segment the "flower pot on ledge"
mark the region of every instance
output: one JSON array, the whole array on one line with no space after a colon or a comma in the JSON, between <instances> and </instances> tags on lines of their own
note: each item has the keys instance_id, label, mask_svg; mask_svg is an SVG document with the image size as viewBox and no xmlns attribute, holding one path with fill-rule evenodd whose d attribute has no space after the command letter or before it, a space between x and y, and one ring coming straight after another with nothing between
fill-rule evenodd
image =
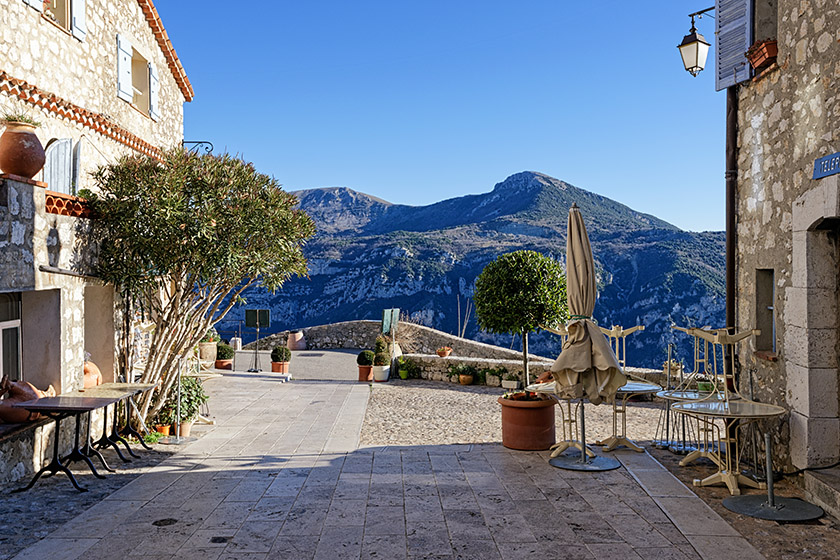
<instances>
[{"instance_id":1,"label":"flower pot on ledge","mask_svg":"<svg viewBox=\"0 0 840 560\"><path fill-rule=\"evenodd\" d=\"M753 68L757 70L769 65L776 60L778 52L777 40L761 40L753 44L745 54Z\"/></svg>"},{"instance_id":2,"label":"flower pot on ledge","mask_svg":"<svg viewBox=\"0 0 840 560\"><path fill-rule=\"evenodd\" d=\"M0 138L0 169L3 173L17 175L31 180L41 169L46 161L45 152L41 143L35 133L35 125L23 122L10 121L4 123L5 129Z\"/></svg>"}]
</instances>

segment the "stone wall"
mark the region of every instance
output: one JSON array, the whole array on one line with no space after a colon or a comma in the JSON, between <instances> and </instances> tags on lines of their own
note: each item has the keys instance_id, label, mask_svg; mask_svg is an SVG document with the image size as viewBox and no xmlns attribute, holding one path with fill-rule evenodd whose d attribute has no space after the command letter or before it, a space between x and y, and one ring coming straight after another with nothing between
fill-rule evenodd
<instances>
[{"instance_id":1,"label":"stone wall","mask_svg":"<svg viewBox=\"0 0 840 560\"><path fill-rule=\"evenodd\" d=\"M0 47L4 53L1 71L75 104L85 110L100 114L154 146L167 147L180 144L183 137L183 110L184 96L168 67L167 62L136 0L86 0L87 35L82 42L21 0L7 0L0 14ZM78 188L91 188L90 173L101 165L115 161L119 156L136 152L124 144L47 109L35 106L12 93L0 93L0 114L25 112L43 124L35 131L44 146L53 138L72 138L74 146L81 145L81 168ZM117 96L117 34L128 36L134 49L155 66L160 82L160 119L155 121Z\"/></svg>"},{"instance_id":2,"label":"stone wall","mask_svg":"<svg viewBox=\"0 0 840 560\"><path fill-rule=\"evenodd\" d=\"M777 445L774 454L783 463L791 463L789 444L794 448L793 462L799 466L837 460L840 425L836 418L838 394L837 367L838 326L836 280L838 269L836 230L819 232L821 218L797 226L796 207L800 203L801 214L821 209L826 199L822 192L837 194L836 178L812 180L813 160L840 150L840 8L838 3L822 1L779 0L775 14L779 52L776 65L739 87L737 226L737 324L742 330L756 326L756 269L773 269L776 354L757 353L754 339L742 348L741 356L745 371L756 372L756 399L793 408L789 426L785 422L775 434ZM814 399L818 393L832 401L816 409ZM760 23L763 29L769 26L765 13ZM822 218L834 219L835 210ZM815 248L820 252L820 258L813 258Z\"/></svg>"},{"instance_id":3,"label":"stone wall","mask_svg":"<svg viewBox=\"0 0 840 560\"><path fill-rule=\"evenodd\" d=\"M449 345L453 350L452 355L456 357L490 358L508 360L522 360L521 352L462 338L421 325L411 323L399 322L397 339L403 353L434 354L437 348ZM343 348L372 349L377 336L380 332L381 322L373 320L357 320L310 327L302 329L308 348ZM285 346L288 330L261 339L260 346L268 348L281 344ZM253 342L244 347L253 348ZM532 354L533 359L541 358Z\"/></svg>"}]
</instances>

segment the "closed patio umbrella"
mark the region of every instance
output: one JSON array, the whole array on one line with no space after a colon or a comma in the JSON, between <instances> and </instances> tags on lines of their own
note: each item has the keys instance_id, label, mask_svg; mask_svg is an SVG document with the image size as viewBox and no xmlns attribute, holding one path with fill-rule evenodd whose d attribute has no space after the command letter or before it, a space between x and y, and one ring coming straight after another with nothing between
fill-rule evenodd
<instances>
[{"instance_id":1,"label":"closed patio umbrella","mask_svg":"<svg viewBox=\"0 0 840 560\"><path fill-rule=\"evenodd\" d=\"M570 321L567 325L568 335L561 352L551 369L555 382L555 390L558 398L565 399L585 398L596 405L613 399L618 388L624 385L627 380L607 339L591 319L595 304L597 293L594 265L590 243L579 208L574 204L569 211L567 234L566 269L567 279L567 296ZM604 470L591 463L606 460L602 456L588 462L586 456L584 408L581 403L580 424L582 449L580 464L572 466L558 459L552 459L552 464L559 467L587 470ZM610 468L616 468L619 462L609 459Z\"/></svg>"}]
</instances>

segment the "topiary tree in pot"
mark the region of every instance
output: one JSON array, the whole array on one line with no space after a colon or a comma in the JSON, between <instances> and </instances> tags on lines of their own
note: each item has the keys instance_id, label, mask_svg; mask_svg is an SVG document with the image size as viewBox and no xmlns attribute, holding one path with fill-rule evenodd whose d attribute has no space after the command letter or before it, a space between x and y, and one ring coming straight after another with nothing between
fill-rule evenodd
<instances>
[{"instance_id":1,"label":"topiary tree in pot","mask_svg":"<svg viewBox=\"0 0 840 560\"><path fill-rule=\"evenodd\" d=\"M372 381L373 379L372 367L374 363L375 353L370 350L363 350L358 355L356 360L358 367L358 381L365 382Z\"/></svg>"},{"instance_id":2,"label":"topiary tree in pot","mask_svg":"<svg viewBox=\"0 0 840 560\"><path fill-rule=\"evenodd\" d=\"M272 372L287 374L289 371L289 364L291 357L291 352L288 347L280 345L274 347L271 353L271 362Z\"/></svg>"},{"instance_id":3,"label":"topiary tree in pot","mask_svg":"<svg viewBox=\"0 0 840 560\"><path fill-rule=\"evenodd\" d=\"M522 335L523 364L526 384L530 384L528 369L528 333L540 330L541 326L553 327L566 321L568 317L566 298L566 286L564 269L559 262L534 251L523 250L505 254L498 257L484 268L477 279L473 299L479 326L485 331L498 334L506 333Z\"/></svg>"}]
</instances>

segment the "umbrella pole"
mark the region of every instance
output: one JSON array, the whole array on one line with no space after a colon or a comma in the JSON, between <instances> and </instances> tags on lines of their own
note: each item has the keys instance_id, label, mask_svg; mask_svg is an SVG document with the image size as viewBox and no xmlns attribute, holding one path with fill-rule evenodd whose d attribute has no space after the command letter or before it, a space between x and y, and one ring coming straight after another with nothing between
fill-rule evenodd
<instances>
[{"instance_id":1,"label":"umbrella pole","mask_svg":"<svg viewBox=\"0 0 840 560\"><path fill-rule=\"evenodd\" d=\"M587 462L586 449L585 424L585 407L582 399L580 406L580 414L581 436L581 453L580 462L585 464Z\"/></svg>"}]
</instances>

